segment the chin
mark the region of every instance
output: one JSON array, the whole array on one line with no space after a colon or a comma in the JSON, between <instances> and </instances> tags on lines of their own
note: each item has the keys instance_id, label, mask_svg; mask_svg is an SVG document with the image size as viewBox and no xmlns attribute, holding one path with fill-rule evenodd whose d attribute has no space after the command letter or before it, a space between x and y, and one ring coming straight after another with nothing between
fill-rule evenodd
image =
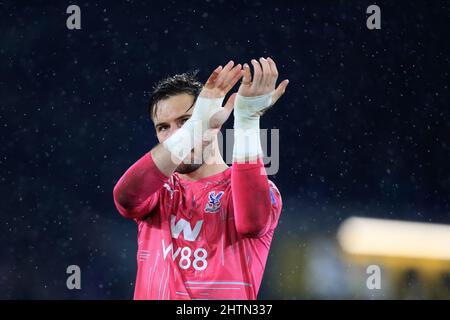
<instances>
[{"instance_id":1,"label":"chin","mask_svg":"<svg viewBox=\"0 0 450 320\"><path fill-rule=\"evenodd\" d=\"M194 150L193 149L189 157L179 164L179 165L175 170L175 172L182 174L188 174L193 172L200 168L204 163L204 162L201 154L200 156L194 152Z\"/></svg>"},{"instance_id":2,"label":"chin","mask_svg":"<svg viewBox=\"0 0 450 320\"><path fill-rule=\"evenodd\" d=\"M181 163L175 170L175 172L182 174L188 174L193 172L200 168L203 165L201 164L189 164Z\"/></svg>"}]
</instances>

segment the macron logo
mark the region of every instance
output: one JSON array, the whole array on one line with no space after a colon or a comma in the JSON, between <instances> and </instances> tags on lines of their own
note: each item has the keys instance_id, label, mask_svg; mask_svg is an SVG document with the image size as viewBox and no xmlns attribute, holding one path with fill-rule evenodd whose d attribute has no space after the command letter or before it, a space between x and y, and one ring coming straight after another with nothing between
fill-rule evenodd
<instances>
[{"instance_id":1,"label":"macron logo","mask_svg":"<svg viewBox=\"0 0 450 320\"><path fill-rule=\"evenodd\" d=\"M189 222L183 219L180 219L176 224L176 217L175 215L171 215L171 233L173 238L178 239L178 238L182 230L185 241L195 241L197 238L201 229L203 222L203 220L199 220L196 224L193 231Z\"/></svg>"}]
</instances>

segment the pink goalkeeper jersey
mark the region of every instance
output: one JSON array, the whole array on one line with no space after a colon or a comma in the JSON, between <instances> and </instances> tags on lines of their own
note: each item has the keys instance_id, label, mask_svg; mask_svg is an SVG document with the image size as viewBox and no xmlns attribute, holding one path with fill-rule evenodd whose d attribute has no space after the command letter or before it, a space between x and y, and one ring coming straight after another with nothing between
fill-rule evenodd
<instances>
[{"instance_id":1,"label":"pink goalkeeper jersey","mask_svg":"<svg viewBox=\"0 0 450 320\"><path fill-rule=\"evenodd\" d=\"M152 212L142 219L135 219L138 225L138 250L137 255L138 267L134 299L256 299L261 282L272 238L280 215L282 205L280 193L274 184L269 180L271 205L270 218L267 226L258 237L245 237L237 232L235 225L231 186L232 167L223 172L197 181L184 180L175 172L160 190L152 195L145 204ZM252 198L252 190L248 190L247 197Z\"/></svg>"}]
</instances>

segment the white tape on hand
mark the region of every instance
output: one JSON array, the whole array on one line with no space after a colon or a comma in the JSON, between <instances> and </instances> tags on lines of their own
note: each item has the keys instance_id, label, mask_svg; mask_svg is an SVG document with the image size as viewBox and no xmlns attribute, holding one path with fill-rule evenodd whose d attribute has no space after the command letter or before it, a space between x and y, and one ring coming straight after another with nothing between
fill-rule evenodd
<instances>
[{"instance_id":1,"label":"white tape on hand","mask_svg":"<svg viewBox=\"0 0 450 320\"><path fill-rule=\"evenodd\" d=\"M190 153L195 146L201 145L203 134L209 128L208 124L211 116L222 109L222 103L225 97L213 99L198 97L195 103L192 116L185 122L181 128L177 131L163 143L165 147L173 156L172 160L177 163L183 161Z\"/></svg>"},{"instance_id":2,"label":"white tape on hand","mask_svg":"<svg viewBox=\"0 0 450 320\"><path fill-rule=\"evenodd\" d=\"M251 97L244 97L240 95L236 97L234 109L234 137L233 160L236 161L254 160L263 155L260 138L260 124L259 120L263 110L267 109L271 105L273 93L273 92L261 96Z\"/></svg>"}]
</instances>

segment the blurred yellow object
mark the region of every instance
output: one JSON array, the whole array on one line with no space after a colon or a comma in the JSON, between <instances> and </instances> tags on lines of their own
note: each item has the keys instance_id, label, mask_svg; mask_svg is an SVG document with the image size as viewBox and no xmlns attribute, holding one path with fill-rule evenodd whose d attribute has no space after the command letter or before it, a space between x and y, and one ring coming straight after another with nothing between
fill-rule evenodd
<instances>
[{"instance_id":1,"label":"blurred yellow object","mask_svg":"<svg viewBox=\"0 0 450 320\"><path fill-rule=\"evenodd\" d=\"M450 261L450 226L438 224L413 222L367 218L351 217L343 222L338 231L338 240L342 248L346 253L354 255L373 256L435 260L439 260Z\"/></svg>"},{"instance_id":2,"label":"blurred yellow object","mask_svg":"<svg viewBox=\"0 0 450 320\"><path fill-rule=\"evenodd\" d=\"M337 239L344 254L344 258L347 264L365 267L374 264L382 266L385 276L384 281L390 285L390 298L413 299L450 299L450 225L369 218L351 217L344 221L339 228L337 234Z\"/></svg>"}]
</instances>

